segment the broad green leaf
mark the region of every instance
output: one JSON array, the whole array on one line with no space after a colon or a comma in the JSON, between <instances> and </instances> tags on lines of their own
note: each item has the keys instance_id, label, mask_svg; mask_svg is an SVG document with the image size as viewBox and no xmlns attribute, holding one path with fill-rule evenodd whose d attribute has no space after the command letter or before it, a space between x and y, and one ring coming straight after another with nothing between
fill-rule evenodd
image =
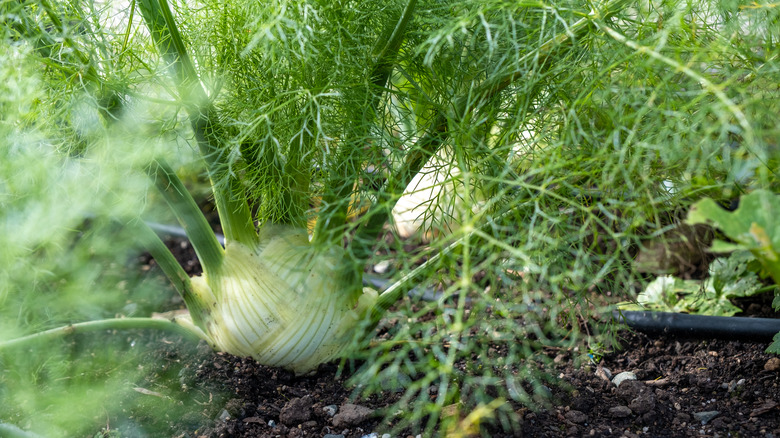
<instances>
[{"instance_id":1,"label":"broad green leaf","mask_svg":"<svg viewBox=\"0 0 780 438\"><path fill-rule=\"evenodd\" d=\"M773 278L776 283L780 283L780 218L780 196L765 190L757 190L741 198L739 208L732 212L723 209L716 202L709 198L698 202L692 206L687 219L688 224L694 224L709 223L720 229L727 237L736 243L733 245L717 242L713 249L739 248L751 251Z\"/></svg>"}]
</instances>

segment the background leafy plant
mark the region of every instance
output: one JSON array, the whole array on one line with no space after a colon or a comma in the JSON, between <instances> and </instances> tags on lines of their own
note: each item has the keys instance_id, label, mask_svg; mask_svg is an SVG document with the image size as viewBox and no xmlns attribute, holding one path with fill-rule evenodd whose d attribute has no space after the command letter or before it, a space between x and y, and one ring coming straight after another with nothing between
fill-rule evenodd
<instances>
[{"instance_id":1,"label":"background leafy plant","mask_svg":"<svg viewBox=\"0 0 780 438\"><path fill-rule=\"evenodd\" d=\"M362 395L385 389L389 382L404 394L389 411L413 412L397 425L439 431L477 411L505 429L515 426L514 403L536 405L546 402L548 378L534 363L544 363L544 348L605 343L600 327L584 325L603 296L639 290L644 281L630 262L639 247L673 229L690 203L706 195L724 201L759 186L776 190L778 90L777 8L768 3L662 2L556 3L484 1L420 2L393 65L390 81L378 88L366 66L374 65L381 30L407 5L403 2L229 1L170 4L198 75L217 114L213 131L228 165L212 176L223 189L238 174L260 220L304 224L316 216L325 245L349 233L356 269L373 263L376 254L392 253L396 279L413 274L418 288L433 287L442 293L432 302L404 296L404 287L387 294L377 343L357 332L354 357L365 360L352 379ZM3 2L5 77L3 133L4 241L9 249L4 277L2 334L8 338L69 322L128 313L125 304L146 299L133 283L130 297L93 284L95 278L107 275L86 260L121 260L133 238L109 233L111 219L156 215L156 199L146 195L144 168L153 157L186 162L197 140L181 109L187 104L132 3ZM427 210L427 232L440 237L411 255L402 244L374 240L408 180L436 151L442 159L424 171L438 174L449 192ZM65 434L97 427L87 419L67 422L54 394L66 392L57 379L31 379L24 374L1 381L3 398L24 402L7 418L27 429ZM23 363L3 362L10 370L57 368L50 351L32 353ZM343 223L349 202L374 203L365 215ZM85 217L107 225L88 228L91 242L74 239ZM65 363L91 368L63 343ZM162 298L157 297L135 311L149 314ZM86 380L80 401L100 378ZM457 214L459 227L450 227L445 214ZM80 169L66 178L51 169ZM84 251L64 251L75 241ZM118 384L105 392L128 391Z\"/></svg>"},{"instance_id":2,"label":"background leafy plant","mask_svg":"<svg viewBox=\"0 0 780 438\"><path fill-rule=\"evenodd\" d=\"M728 212L717 206L712 199L704 199L693 205L688 215L688 223L711 223L720 229L731 242L717 240L713 242L712 251L734 251L741 252L748 251L751 255L750 259L758 262L761 266L760 273L765 277L769 277L776 285L780 284L780 226L774 213L777 207L778 194L765 190L757 190L741 198L739 207L734 212ZM780 354L780 332L766 351ZM775 296L772 304L776 311L780 308L780 289L775 288Z\"/></svg>"},{"instance_id":3,"label":"background leafy plant","mask_svg":"<svg viewBox=\"0 0 780 438\"><path fill-rule=\"evenodd\" d=\"M731 300L751 296L761 292L770 291L774 288L764 286L756 273L748 268L749 263L754 260L750 254L741 250L726 257L716 258L710 265L708 277L704 280L685 280L671 276L658 277L648 285L644 291L637 296L637 304L621 307L626 310L648 309L658 311L691 313L709 315L732 316L744 310L735 305Z\"/></svg>"}]
</instances>

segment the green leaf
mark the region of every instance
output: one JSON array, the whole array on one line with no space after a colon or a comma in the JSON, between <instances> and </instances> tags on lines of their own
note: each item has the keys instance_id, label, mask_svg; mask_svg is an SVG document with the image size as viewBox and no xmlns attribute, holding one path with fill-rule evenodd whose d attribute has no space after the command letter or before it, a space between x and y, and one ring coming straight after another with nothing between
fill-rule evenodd
<instances>
[{"instance_id":1,"label":"green leaf","mask_svg":"<svg viewBox=\"0 0 780 438\"><path fill-rule=\"evenodd\" d=\"M640 306L636 309L670 312L688 312L695 311L695 308L690 306L692 300L686 297L694 297L703 289L699 281L684 280L670 276L663 276L657 278L652 282L648 284L644 291L637 296L637 301Z\"/></svg>"},{"instance_id":2,"label":"green leaf","mask_svg":"<svg viewBox=\"0 0 780 438\"><path fill-rule=\"evenodd\" d=\"M739 208L732 212L727 211L719 206L714 200L708 198L698 202L692 206L688 216L687 223L692 225L697 224L708 223L720 229L727 237L736 243L732 245L721 243L714 245L713 249L721 250L739 248L751 251L773 278L776 283L780 283L780 219L780 196L765 190L757 190L747 195L742 197Z\"/></svg>"},{"instance_id":3,"label":"green leaf","mask_svg":"<svg viewBox=\"0 0 780 438\"><path fill-rule=\"evenodd\" d=\"M710 275L708 289L712 289L716 294L731 298L752 296L760 291L762 287L758 277L755 272L751 272L748 268L748 264L753 260L753 256L747 251L739 251L732 254L727 258L719 258L713 261L710 265L709 271Z\"/></svg>"},{"instance_id":4,"label":"green leaf","mask_svg":"<svg viewBox=\"0 0 780 438\"><path fill-rule=\"evenodd\" d=\"M765 351L768 353L779 354L780 354L780 333L779 333L774 336L773 341Z\"/></svg>"}]
</instances>

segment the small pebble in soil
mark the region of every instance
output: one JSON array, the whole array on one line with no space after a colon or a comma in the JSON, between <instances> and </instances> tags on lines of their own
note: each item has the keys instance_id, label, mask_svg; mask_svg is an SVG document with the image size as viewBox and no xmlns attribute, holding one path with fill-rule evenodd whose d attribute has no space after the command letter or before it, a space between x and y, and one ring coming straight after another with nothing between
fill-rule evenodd
<instances>
[{"instance_id":1,"label":"small pebble in soil","mask_svg":"<svg viewBox=\"0 0 780 438\"><path fill-rule=\"evenodd\" d=\"M612 374L611 370L605 367L601 366L599 366L594 374L598 377L606 381L610 381L612 378Z\"/></svg>"},{"instance_id":2,"label":"small pebble in soil","mask_svg":"<svg viewBox=\"0 0 780 438\"><path fill-rule=\"evenodd\" d=\"M706 424L720 413L719 411L702 411L704 412L699 412L693 413L693 416L696 421L700 421L702 424Z\"/></svg>"},{"instance_id":3,"label":"small pebble in soil","mask_svg":"<svg viewBox=\"0 0 780 438\"><path fill-rule=\"evenodd\" d=\"M728 383L723 383L720 388L727 389L727 393L732 393L734 391L738 388L744 385L745 381L744 377L743 379L736 380L732 380Z\"/></svg>"},{"instance_id":4,"label":"small pebble in soil","mask_svg":"<svg viewBox=\"0 0 780 438\"><path fill-rule=\"evenodd\" d=\"M767 371L776 371L780 370L780 358L776 357L772 357L774 358L771 358L765 363L764 368Z\"/></svg>"},{"instance_id":5,"label":"small pebble in soil","mask_svg":"<svg viewBox=\"0 0 780 438\"><path fill-rule=\"evenodd\" d=\"M323 435L323 438L345 438L345 435L339 434L327 434Z\"/></svg>"},{"instance_id":6,"label":"small pebble in soil","mask_svg":"<svg viewBox=\"0 0 780 438\"><path fill-rule=\"evenodd\" d=\"M637 379L636 375L632 372L631 372L625 371L627 372L623 372L616 374L612 380L612 383L616 386L620 386L621 383L625 381L632 380L637 380Z\"/></svg>"},{"instance_id":7,"label":"small pebble in soil","mask_svg":"<svg viewBox=\"0 0 780 438\"><path fill-rule=\"evenodd\" d=\"M373 433L363 435L361 438L378 438L378 434L374 432L371 432Z\"/></svg>"},{"instance_id":8,"label":"small pebble in soil","mask_svg":"<svg viewBox=\"0 0 780 438\"><path fill-rule=\"evenodd\" d=\"M323 407L323 412L330 417L333 417L338 411L338 406L336 405L330 405Z\"/></svg>"}]
</instances>

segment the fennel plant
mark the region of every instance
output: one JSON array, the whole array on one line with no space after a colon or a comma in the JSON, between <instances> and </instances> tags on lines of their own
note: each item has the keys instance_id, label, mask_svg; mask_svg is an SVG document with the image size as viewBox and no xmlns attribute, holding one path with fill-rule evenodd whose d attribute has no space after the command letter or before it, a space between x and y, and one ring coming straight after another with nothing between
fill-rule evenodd
<instances>
[{"instance_id":1,"label":"fennel plant","mask_svg":"<svg viewBox=\"0 0 780 438\"><path fill-rule=\"evenodd\" d=\"M337 357L362 359L353 378L358 396L385 390L388 383L404 392L396 407L410 413L396 424L428 431L445 430L475 411L507 429L517 427L516 404L544 405L549 377L541 370L545 348L586 349L610 344L602 324L588 324L608 296L631 293L644 281L631 264L638 247L674 227L682 210L704 195L726 200L758 187L776 189L778 87L777 8L765 3L746 8L732 3L612 0L593 2L420 1L196 1L145 0L96 2L31 0L2 3L3 53L26 77L4 66L3 135L8 164L0 180L10 193L4 213L9 251L29 271L68 244L87 217L97 224L88 235L96 241L116 223L153 257L186 305L189 314L168 319L129 316L123 307L87 313L64 301L28 313L31 299L69 283L46 273L32 283L5 270L2 354L5 366L20 368L5 352L56 341L61 335L112 328L163 328L197 336L217 349L304 374ZM420 213L432 242L414 254L384 238L394 206L405 191L428 190L409 184L425 173L437 176L439 190ZM153 231L139 219L158 215L161 197L186 231L204 271L191 279ZM188 153L202 165L226 240L223 249L179 173ZM1 395L31 402L13 413L23 428L61 433L79 428L56 418L37 426L30 418L39 406L32 390L19 395L7 389ZM394 268L389 287L379 293L363 287L363 273L386 253ZM58 202L47 217L24 191L42 195L40 185L60 183L77 208ZM52 230L34 236L14 218L25 213L33 225L48 221L62 209L68 212ZM28 155L40 156L38 179L11 183L11 176L27 171ZM433 301L407 292L414 287L438 289ZM64 164L80 170L56 179L47 172ZM140 177L148 178L157 194L147 193ZM83 274L86 255L72 268Z\"/></svg>"}]
</instances>

